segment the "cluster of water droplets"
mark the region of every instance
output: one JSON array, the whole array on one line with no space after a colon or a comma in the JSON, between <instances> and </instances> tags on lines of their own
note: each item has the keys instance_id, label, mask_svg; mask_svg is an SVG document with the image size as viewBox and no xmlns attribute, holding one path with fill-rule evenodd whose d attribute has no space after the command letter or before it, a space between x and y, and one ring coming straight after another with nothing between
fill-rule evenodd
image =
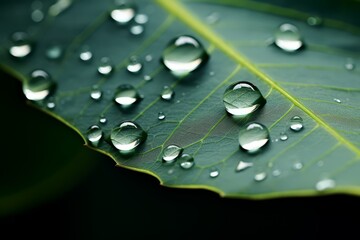
<instances>
[{"instance_id":1,"label":"cluster of water droplets","mask_svg":"<svg viewBox=\"0 0 360 240\"><path fill-rule=\"evenodd\" d=\"M195 165L194 158L190 155L186 153L183 153L184 149L174 144L170 144L172 145L169 145L163 150L162 155L162 162L165 164L172 164L176 162L178 162L180 167L181 168L186 170L191 168Z\"/></svg>"}]
</instances>

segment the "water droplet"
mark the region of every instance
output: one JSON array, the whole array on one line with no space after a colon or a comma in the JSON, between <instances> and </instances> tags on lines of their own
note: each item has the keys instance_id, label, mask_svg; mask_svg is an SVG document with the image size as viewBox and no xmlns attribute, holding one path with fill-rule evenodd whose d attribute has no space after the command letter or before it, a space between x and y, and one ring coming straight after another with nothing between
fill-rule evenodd
<instances>
[{"instance_id":1,"label":"water droplet","mask_svg":"<svg viewBox=\"0 0 360 240\"><path fill-rule=\"evenodd\" d=\"M49 98L46 104L46 107L51 110L55 108L56 106L55 102L53 98Z\"/></svg>"},{"instance_id":2,"label":"water droplet","mask_svg":"<svg viewBox=\"0 0 360 240\"><path fill-rule=\"evenodd\" d=\"M206 22L211 25L212 25L218 22L220 18L220 17L219 13L215 12L213 12L206 17Z\"/></svg>"},{"instance_id":3,"label":"water droplet","mask_svg":"<svg viewBox=\"0 0 360 240\"><path fill-rule=\"evenodd\" d=\"M170 169L169 169L167 173L170 175L172 175L174 173L174 169L172 168Z\"/></svg>"},{"instance_id":4,"label":"water droplet","mask_svg":"<svg viewBox=\"0 0 360 240\"><path fill-rule=\"evenodd\" d=\"M31 13L31 18L33 22L37 23L41 22L44 18L44 12L40 9L33 9Z\"/></svg>"},{"instance_id":5,"label":"water droplet","mask_svg":"<svg viewBox=\"0 0 360 240\"><path fill-rule=\"evenodd\" d=\"M223 101L227 112L235 116L245 116L254 112L258 109L264 106L266 102L266 100L262 95L260 91L257 87L252 84L248 82L238 82L230 85L225 91L223 97Z\"/></svg>"},{"instance_id":6,"label":"water droplet","mask_svg":"<svg viewBox=\"0 0 360 240\"><path fill-rule=\"evenodd\" d=\"M215 178L219 176L220 173L218 169L216 168L212 168L209 173L209 175L211 178Z\"/></svg>"},{"instance_id":7,"label":"water droplet","mask_svg":"<svg viewBox=\"0 0 360 240\"><path fill-rule=\"evenodd\" d=\"M121 25L125 25L127 24L135 17L137 9L136 5L131 1L127 0L117 0L119 1L115 1L116 6L115 9L112 10L110 14L111 18L117 23Z\"/></svg>"},{"instance_id":8,"label":"water droplet","mask_svg":"<svg viewBox=\"0 0 360 240\"><path fill-rule=\"evenodd\" d=\"M280 133L280 140L282 141L286 141L288 138L287 134L285 132L281 132L283 133Z\"/></svg>"},{"instance_id":9,"label":"water droplet","mask_svg":"<svg viewBox=\"0 0 360 240\"><path fill-rule=\"evenodd\" d=\"M145 61L147 62L151 62L153 59L152 55L149 54L145 56Z\"/></svg>"},{"instance_id":10,"label":"water droplet","mask_svg":"<svg viewBox=\"0 0 360 240\"><path fill-rule=\"evenodd\" d=\"M267 176L266 172L261 172L254 175L254 180L258 182L265 180Z\"/></svg>"},{"instance_id":11,"label":"water droplet","mask_svg":"<svg viewBox=\"0 0 360 240\"><path fill-rule=\"evenodd\" d=\"M301 170L303 167L303 163L299 162L295 162L293 166L293 169L296 170Z\"/></svg>"},{"instance_id":12,"label":"water droplet","mask_svg":"<svg viewBox=\"0 0 360 240\"><path fill-rule=\"evenodd\" d=\"M84 61L82 62L87 62L91 60L93 57L93 55L89 48L86 46L82 48L79 55L80 60Z\"/></svg>"},{"instance_id":13,"label":"water droplet","mask_svg":"<svg viewBox=\"0 0 360 240\"><path fill-rule=\"evenodd\" d=\"M148 22L149 19L147 15L145 14L136 14L135 19L134 19L136 23L140 24L144 24Z\"/></svg>"},{"instance_id":14,"label":"water droplet","mask_svg":"<svg viewBox=\"0 0 360 240\"><path fill-rule=\"evenodd\" d=\"M60 59L63 53L63 48L61 46L57 45L52 45L54 46L50 46L46 51L46 56L48 59L55 60Z\"/></svg>"},{"instance_id":15,"label":"water droplet","mask_svg":"<svg viewBox=\"0 0 360 240\"><path fill-rule=\"evenodd\" d=\"M275 45L281 49L286 52L294 52L298 51L302 46L303 48L303 41L302 41L300 33L297 27L291 24L287 23L283 24L282 24L276 32L275 35Z\"/></svg>"},{"instance_id":16,"label":"water droplet","mask_svg":"<svg viewBox=\"0 0 360 240\"><path fill-rule=\"evenodd\" d=\"M275 177L277 177L281 175L281 171L279 169L275 169L274 171L273 169L272 175Z\"/></svg>"},{"instance_id":17,"label":"water droplet","mask_svg":"<svg viewBox=\"0 0 360 240\"><path fill-rule=\"evenodd\" d=\"M107 122L107 120L105 116L100 116L99 122L103 124L106 124Z\"/></svg>"},{"instance_id":18,"label":"water droplet","mask_svg":"<svg viewBox=\"0 0 360 240\"><path fill-rule=\"evenodd\" d=\"M259 123L256 123L252 122L254 123L249 123L240 129L239 136L239 141L240 147L250 153L253 153L258 151L267 144L270 138L268 129L263 125Z\"/></svg>"},{"instance_id":19,"label":"water droplet","mask_svg":"<svg viewBox=\"0 0 360 240\"><path fill-rule=\"evenodd\" d=\"M296 132L301 131L303 128L303 119L299 116L295 116L291 118L290 123L290 129Z\"/></svg>"},{"instance_id":20,"label":"water droplet","mask_svg":"<svg viewBox=\"0 0 360 240\"><path fill-rule=\"evenodd\" d=\"M341 100L337 98L332 99L337 103L341 103Z\"/></svg>"},{"instance_id":21,"label":"water droplet","mask_svg":"<svg viewBox=\"0 0 360 240\"><path fill-rule=\"evenodd\" d=\"M320 26L323 22L323 21L320 17L316 16L311 16L307 18L307 23L308 25L316 27L316 26Z\"/></svg>"},{"instance_id":22,"label":"water droplet","mask_svg":"<svg viewBox=\"0 0 360 240\"><path fill-rule=\"evenodd\" d=\"M129 62L127 66L127 70L131 73L139 73L141 71L142 67L142 63L140 62L136 56L132 56L132 58L131 56Z\"/></svg>"},{"instance_id":23,"label":"water droplet","mask_svg":"<svg viewBox=\"0 0 360 240\"><path fill-rule=\"evenodd\" d=\"M144 80L147 81L151 81L152 79L153 78L149 75L144 75Z\"/></svg>"},{"instance_id":24,"label":"water droplet","mask_svg":"<svg viewBox=\"0 0 360 240\"><path fill-rule=\"evenodd\" d=\"M90 94L91 98L94 100L99 100L102 96L102 91L96 86L94 86Z\"/></svg>"},{"instance_id":25,"label":"water droplet","mask_svg":"<svg viewBox=\"0 0 360 240\"><path fill-rule=\"evenodd\" d=\"M209 56L202 45L198 40L190 36L184 35L176 38L170 41L165 49L162 54L162 61L165 66L176 76L184 76L197 69L208 61Z\"/></svg>"},{"instance_id":26,"label":"water droplet","mask_svg":"<svg viewBox=\"0 0 360 240\"><path fill-rule=\"evenodd\" d=\"M334 180L330 179L323 179L316 183L315 187L317 191L324 191L335 187L336 184Z\"/></svg>"},{"instance_id":27,"label":"water droplet","mask_svg":"<svg viewBox=\"0 0 360 240\"><path fill-rule=\"evenodd\" d=\"M164 86L164 87L161 93L161 98L165 100L172 100L175 94L175 93L172 88L168 87L169 86Z\"/></svg>"},{"instance_id":28,"label":"water droplet","mask_svg":"<svg viewBox=\"0 0 360 240\"><path fill-rule=\"evenodd\" d=\"M35 70L31 73L29 81L24 81L23 86L23 91L27 99L35 101L38 101L43 100L51 94L55 87L55 84L48 73L43 70Z\"/></svg>"},{"instance_id":29,"label":"water droplet","mask_svg":"<svg viewBox=\"0 0 360 240\"><path fill-rule=\"evenodd\" d=\"M168 145L164 150L162 155L162 159L164 163L171 163L175 162L176 159L182 154L183 150L184 149L176 145Z\"/></svg>"},{"instance_id":30,"label":"water droplet","mask_svg":"<svg viewBox=\"0 0 360 240\"><path fill-rule=\"evenodd\" d=\"M131 151L135 150L135 148L145 141L147 137L147 133L137 124L134 122L129 121L125 121L120 124L111 131L111 136L110 136L112 143L118 150L123 151Z\"/></svg>"},{"instance_id":31,"label":"water droplet","mask_svg":"<svg viewBox=\"0 0 360 240\"><path fill-rule=\"evenodd\" d=\"M253 166L253 163L249 162L239 161L239 162L236 168L236 171L242 171L249 168Z\"/></svg>"},{"instance_id":32,"label":"water droplet","mask_svg":"<svg viewBox=\"0 0 360 240\"><path fill-rule=\"evenodd\" d=\"M345 65L345 69L349 71L351 71L355 69L355 64L353 59L351 58L347 58Z\"/></svg>"},{"instance_id":33,"label":"water droplet","mask_svg":"<svg viewBox=\"0 0 360 240\"><path fill-rule=\"evenodd\" d=\"M32 45L33 45L27 33L23 32L16 32L11 35L12 46L9 49L9 53L14 57L19 58L23 58L27 56L31 53L32 49Z\"/></svg>"},{"instance_id":34,"label":"water droplet","mask_svg":"<svg viewBox=\"0 0 360 240\"><path fill-rule=\"evenodd\" d=\"M214 76L216 74L214 73L216 72L213 71L209 72L209 74L210 76Z\"/></svg>"},{"instance_id":35,"label":"water droplet","mask_svg":"<svg viewBox=\"0 0 360 240\"><path fill-rule=\"evenodd\" d=\"M87 138L90 143L94 146L98 146L99 143L103 135L103 133L100 127L96 125L94 125L90 127L87 132Z\"/></svg>"},{"instance_id":36,"label":"water droplet","mask_svg":"<svg viewBox=\"0 0 360 240\"><path fill-rule=\"evenodd\" d=\"M100 65L98 67L98 72L103 75L107 76L108 75L112 72L113 68L111 61L108 57L104 57L100 59Z\"/></svg>"},{"instance_id":37,"label":"water droplet","mask_svg":"<svg viewBox=\"0 0 360 240\"><path fill-rule=\"evenodd\" d=\"M163 112L159 112L158 115L158 119L160 120L164 120L166 117L164 113Z\"/></svg>"},{"instance_id":38,"label":"water droplet","mask_svg":"<svg viewBox=\"0 0 360 240\"><path fill-rule=\"evenodd\" d=\"M132 106L136 103L137 103L142 99L140 95L134 86L127 84L123 84L118 87L114 97L115 102L119 104L121 107L126 108Z\"/></svg>"},{"instance_id":39,"label":"water droplet","mask_svg":"<svg viewBox=\"0 0 360 240\"><path fill-rule=\"evenodd\" d=\"M193 167L195 163L194 160L194 159L191 155L187 154L182 154L180 158L179 157L180 167L183 169L189 169Z\"/></svg>"},{"instance_id":40,"label":"water droplet","mask_svg":"<svg viewBox=\"0 0 360 240\"><path fill-rule=\"evenodd\" d=\"M143 33L144 31L144 27L141 25L134 25L130 27L130 33L134 35L139 35Z\"/></svg>"},{"instance_id":41,"label":"water droplet","mask_svg":"<svg viewBox=\"0 0 360 240\"><path fill-rule=\"evenodd\" d=\"M322 161L318 161L317 164L318 167L322 167L324 164L324 162Z\"/></svg>"}]
</instances>

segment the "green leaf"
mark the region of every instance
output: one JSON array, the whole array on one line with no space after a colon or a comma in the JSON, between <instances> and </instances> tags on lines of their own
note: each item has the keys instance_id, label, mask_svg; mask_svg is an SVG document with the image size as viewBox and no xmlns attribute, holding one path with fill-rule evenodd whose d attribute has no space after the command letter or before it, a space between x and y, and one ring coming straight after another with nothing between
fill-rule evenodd
<instances>
[{"instance_id":1,"label":"green leaf","mask_svg":"<svg viewBox=\"0 0 360 240\"><path fill-rule=\"evenodd\" d=\"M359 78L359 68L348 71L344 66L349 57L356 63L359 59L360 29L341 16L337 19L324 18L322 26L308 26L305 21L311 16L304 7L303 12L288 7L253 1L166 1L136 1L140 12L149 16L144 33L137 36L130 34L128 26L117 26L109 17L109 10L113 8L112 1L99 1L92 3L78 0L57 16L48 15L45 21L36 25L18 20L12 27L1 22L2 32L8 34L20 28L32 27L36 44L36 48L30 57L19 61L12 59L4 48L1 54L2 67L26 82L32 69L39 68L47 70L58 84L54 98L56 106L53 110L46 109L46 102L34 103L39 107L70 126L86 139L86 132L91 125L98 124L104 132L104 138L95 149L113 158L118 165L153 175L165 186L208 189L229 197L266 198L286 196L302 196L335 193L359 194L360 179L356 176L360 169ZM211 55L205 67L185 78L175 78L160 64L161 53L171 39L182 34L189 34L199 39ZM267 99L266 106L247 119L236 120L226 114L222 100L223 93L227 86L238 81L248 81L256 85ZM111 130L124 120L133 120L148 132L148 138L136 154L128 157L116 150L109 140ZM272 140L266 149L257 154L249 154L239 149L238 134L241 126L252 120L268 126ZM278 26L285 22L295 24L301 32L305 45L304 50L291 54L283 51L268 43ZM124 83L134 85L145 98L129 111L122 111L112 98L117 87ZM168 165L161 163L162 150L171 143L184 147L184 153L194 156L196 166L187 170L181 169L178 163ZM143 59L150 54L154 60L145 63L141 74L131 74L125 70L130 57L136 55ZM102 77L96 71L100 57L109 57L116 65L115 71L110 77ZM65 52L61 61L51 61L45 57L46 49L55 43L65 47ZM94 61L86 63L80 61L78 56L82 45L89 45L94 54ZM303 119L304 129L299 132L289 131L289 120L296 114ZM160 97L160 92L165 85L173 87L176 93L173 101L163 101ZM9 18L15 9L23 14L28 13L29 6L18 6L14 3L0 12ZM103 92L103 96L98 102L90 98L91 89L96 83ZM239 161L252 162L254 166L239 172L235 171ZM219 21L210 22L208 16L215 13L220 17ZM286 132L289 140L279 141L281 132ZM167 119L159 121L157 117L159 112L164 112ZM104 114L108 120L106 124L99 123L99 119ZM220 175L212 179L210 172L216 169ZM152 75L153 81L143 80L144 75ZM266 177L261 181L255 181L259 176ZM324 191L317 191L325 187L332 187ZM9 46L10 42L4 41L3 46ZM333 100L338 98L342 103Z\"/></svg>"}]
</instances>

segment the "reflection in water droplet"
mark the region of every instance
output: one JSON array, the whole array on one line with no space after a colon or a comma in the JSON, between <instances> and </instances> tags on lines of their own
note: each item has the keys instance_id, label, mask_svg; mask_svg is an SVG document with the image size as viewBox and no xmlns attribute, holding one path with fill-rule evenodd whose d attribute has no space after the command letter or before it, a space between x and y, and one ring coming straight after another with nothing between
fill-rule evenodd
<instances>
[{"instance_id":1,"label":"reflection in water droplet","mask_svg":"<svg viewBox=\"0 0 360 240\"><path fill-rule=\"evenodd\" d=\"M254 175L254 180L258 182L265 180L267 176L266 172L261 172Z\"/></svg>"},{"instance_id":2,"label":"reflection in water droplet","mask_svg":"<svg viewBox=\"0 0 360 240\"><path fill-rule=\"evenodd\" d=\"M212 168L209 173L209 175L211 178L215 178L219 176L220 173L218 169L216 168Z\"/></svg>"},{"instance_id":3,"label":"reflection in water droplet","mask_svg":"<svg viewBox=\"0 0 360 240\"><path fill-rule=\"evenodd\" d=\"M35 70L31 73L29 81L23 81L23 91L27 99L35 101L38 101L43 100L51 94L55 87L55 84L48 73L43 70Z\"/></svg>"},{"instance_id":4,"label":"reflection in water droplet","mask_svg":"<svg viewBox=\"0 0 360 240\"><path fill-rule=\"evenodd\" d=\"M211 25L217 23L219 21L220 17L219 13L215 12L213 12L206 17L206 22Z\"/></svg>"},{"instance_id":5,"label":"reflection in water droplet","mask_svg":"<svg viewBox=\"0 0 360 240\"><path fill-rule=\"evenodd\" d=\"M184 149L176 145L168 145L164 150L162 154L162 159L164 163L171 163L175 162L176 159L182 154L183 150Z\"/></svg>"},{"instance_id":6,"label":"reflection in water droplet","mask_svg":"<svg viewBox=\"0 0 360 240\"><path fill-rule=\"evenodd\" d=\"M132 1L128 0L117 0L119 1L115 1L116 6L115 9L112 10L110 14L111 18L117 23L121 25L125 25L127 24L135 17L137 8L135 4Z\"/></svg>"},{"instance_id":7,"label":"reflection in water droplet","mask_svg":"<svg viewBox=\"0 0 360 240\"><path fill-rule=\"evenodd\" d=\"M317 16L310 16L309 18L308 16L307 23L308 25L313 26L320 26L322 23L323 22L321 18Z\"/></svg>"},{"instance_id":8,"label":"reflection in water droplet","mask_svg":"<svg viewBox=\"0 0 360 240\"><path fill-rule=\"evenodd\" d=\"M136 14L135 19L134 19L137 24L143 24L147 23L149 19L147 15L145 14Z\"/></svg>"},{"instance_id":9,"label":"reflection in water droplet","mask_svg":"<svg viewBox=\"0 0 360 240\"><path fill-rule=\"evenodd\" d=\"M351 58L347 58L345 65L345 69L349 71L351 71L355 69L355 64L353 59Z\"/></svg>"},{"instance_id":10,"label":"reflection in water droplet","mask_svg":"<svg viewBox=\"0 0 360 240\"><path fill-rule=\"evenodd\" d=\"M9 51L10 54L14 57L19 58L23 58L27 56L31 53L32 49L32 43L27 33L23 32L16 32L11 35L12 46L10 46Z\"/></svg>"},{"instance_id":11,"label":"reflection in water droplet","mask_svg":"<svg viewBox=\"0 0 360 240\"><path fill-rule=\"evenodd\" d=\"M230 85L225 91L223 97L223 101L227 112L233 115L238 116L245 116L254 112L258 109L264 106L266 102L266 100L262 95L260 91L257 87L252 84L248 82L238 82Z\"/></svg>"},{"instance_id":12,"label":"reflection in water droplet","mask_svg":"<svg viewBox=\"0 0 360 240\"><path fill-rule=\"evenodd\" d=\"M98 72L103 75L106 76L110 74L112 72L113 68L110 58L106 57L104 57L100 59L100 63L98 67Z\"/></svg>"},{"instance_id":13,"label":"reflection in water droplet","mask_svg":"<svg viewBox=\"0 0 360 240\"><path fill-rule=\"evenodd\" d=\"M54 46L50 46L46 51L46 56L48 59L55 60L60 59L63 53L63 48L61 46L57 45L52 45Z\"/></svg>"},{"instance_id":14,"label":"reflection in water droplet","mask_svg":"<svg viewBox=\"0 0 360 240\"><path fill-rule=\"evenodd\" d=\"M275 169L274 171L273 169L272 175L275 177L277 177L281 175L281 171L279 169Z\"/></svg>"},{"instance_id":15,"label":"reflection in water droplet","mask_svg":"<svg viewBox=\"0 0 360 240\"><path fill-rule=\"evenodd\" d=\"M119 104L122 107L126 108L132 106L136 103L137 103L142 99L140 96L140 95L136 89L131 85L127 84L123 84L118 87L114 97L115 102Z\"/></svg>"},{"instance_id":16,"label":"reflection in water droplet","mask_svg":"<svg viewBox=\"0 0 360 240\"><path fill-rule=\"evenodd\" d=\"M183 169L189 169L193 167L195 163L194 160L194 159L191 155L187 154L182 154L180 158L179 159L180 167Z\"/></svg>"},{"instance_id":17,"label":"reflection in water droplet","mask_svg":"<svg viewBox=\"0 0 360 240\"><path fill-rule=\"evenodd\" d=\"M105 116L101 116L99 120L100 123L104 124L108 121L107 120Z\"/></svg>"},{"instance_id":18,"label":"reflection in water droplet","mask_svg":"<svg viewBox=\"0 0 360 240\"><path fill-rule=\"evenodd\" d=\"M118 150L123 151L132 151L147 139L147 134L139 125L134 122L128 121L124 121L126 122L122 122L119 126L112 129L110 138L112 143Z\"/></svg>"},{"instance_id":19,"label":"reflection in water droplet","mask_svg":"<svg viewBox=\"0 0 360 240\"><path fill-rule=\"evenodd\" d=\"M127 70L131 73L139 73L141 71L142 67L142 63L140 62L136 56L132 56L132 58L131 56L129 62L127 66Z\"/></svg>"},{"instance_id":20,"label":"reflection in water droplet","mask_svg":"<svg viewBox=\"0 0 360 240\"><path fill-rule=\"evenodd\" d=\"M130 27L130 33L134 35L139 35L143 33L144 31L144 27L141 25L134 25Z\"/></svg>"},{"instance_id":21,"label":"reflection in water droplet","mask_svg":"<svg viewBox=\"0 0 360 240\"><path fill-rule=\"evenodd\" d=\"M95 100L99 100L102 96L102 91L96 86L94 86L90 94L91 98Z\"/></svg>"},{"instance_id":22,"label":"reflection in water droplet","mask_svg":"<svg viewBox=\"0 0 360 240\"><path fill-rule=\"evenodd\" d=\"M89 142L90 142L92 146L98 146L99 143L103 135L103 133L100 127L96 125L94 125L90 127L87 132L87 138Z\"/></svg>"},{"instance_id":23,"label":"reflection in water droplet","mask_svg":"<svg viewBox=\"0 0 360 240\"><path fill-rule=\"evenodd\" d=\"M317 191L323 191L334 188L336 184L334 180L330 179L323 179L316 183L315 187Z\"/></svg>"},{"instance_id":24,"label":"reflection in water droplet","mask_svg":"<svg viewBox=\"0 0 360 240\"><path fill-rule=\"evenodd\" d=\"M84 61L82 62L87 62L91 60L93 56L92 51L91 53L90 49L86 46L82 48L79 55L80 60Z\"/></svg>"},{"instance_id":25,"label":"reflection in water droplet","mask_svg":"<svg viewBox=\"0 0 360 240\"><path fill-rule=\"evenodd\" d=\"M332 99L337 103L341 103L341 100L337 98Z\"/></svg>"},{"instance_id":26,"label":"reflection in water droplet","mask_svg":"<svg viewBox=\"0 0 360 240\"><path fill-rule=\"evenodd\" d=\"M280 133L280 140L282 141L286 141L288 138L287 134L285 132L281 132L283 133Z\"/></svg>"},{"instance_id":27,"label":"reflection in water droplet","mask_svg":"<svg viewBox=\"0 0 360 240\"><path fill-rule=\"evenodd\" d=\"M263 125L259 123L252 122L247 124L240 129L239 136L239 143L241 148L251 153L257 152L268 143L270 138L268 129Z\"/></svg>"},{"instance_id":28,"label":"reflection in water droplet","mask_svg":"<svg viewBox=\"0 0 360 240\"><path fill-rule=\"evenodd\" d=\"M197 69L207 62L209 56L202 45L198 40L190 36L184 35L176 38L170 41L167 46L164 50L162 54L162 63L176 76L182 77Z\"/></svg>"},{"instance_id":29,"label":"reflection in water droplet","mask_svg":"<svg viewBox=\"0 0 360 240\"><path fill-rule=\"evenodd\" d=\"M168 87L169 86L164 86L164 87L161 93L161 98L165 100L172 100L175 94L175 93L172 88Z\"/></svg>"},{"instance_id":30,"label":"reflection in water droplet","mask_svg":"<svg viewBox=\"0 0 360 240\"><path fill-rule=\"evenodd\" d=\"M239 162L236 168L236 171L239 172L249 168L253 166L253 163L249 162L239 161Z\"/></svg>"},{"instance_id":31,"label":"reflection in water droplet","mask_svg":"<svg viewBox=\"0 0 360 240\"><path fill-rule=\"evenodd\" d=\"M147 81L151 81L152 79L153 78L149 75L144 75L144 80Z\"/></svg>"},{"instance_id":32,"label":"reflection in water droplet","mask_svg":"<svg viewBox=\"0 0 360 240\"><path fill-rule=\"evenodd\" d=\"M158 119L160 120L164 120L166 117L164 113L163 112L159 112L158 115Z\"/></svg>"},{"instance_id":33,"label":"reflection in water droplet","mask_svg":"<svg viewBox=\"0 0 360 240\"><path fill-rule=\"evenodd\" d=\"M291 118L290 123L290 129L296 132L301 131L303 128L303 119L299 116L295 116Z\"/></svg>"},{"instance_id":34,"label":"reflection in water droplet","mask_svg":"<svg viewBox=\"0 0 360 240\"><path fill-rule=\"evenodd\" d=\"M275 45L281 49L286 52L294 52L298 51L302 46L303 48L303 41L302 41L300 33L297 27L291 24L287 23L283 24L282 24L276 32L275 35Z\"/></svg>"},{"instance_id":35,"label":"reflection in water droplet","mask_svg":"<svg viewBox=\"0 0 360 240\"><path fill-rule=\"evenodd\" d=\"M293 166L293 169L296 170L301 170L303 168L303 164L300 162L295 162Z\"/></svg>"}]
</instances>

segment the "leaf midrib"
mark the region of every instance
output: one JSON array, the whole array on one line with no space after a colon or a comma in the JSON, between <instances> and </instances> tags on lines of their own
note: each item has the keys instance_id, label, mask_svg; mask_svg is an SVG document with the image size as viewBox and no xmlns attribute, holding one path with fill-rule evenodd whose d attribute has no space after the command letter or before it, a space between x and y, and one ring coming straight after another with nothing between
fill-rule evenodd
<instances>
[{"instance_id":1,"label":"leaf midrib","mask_svg":"<svg viewBox=\"0 0 360 240\"><path fill-rule=\"evenodd\" d=\"M360 156L360 150L353 144L345 138L322 119L304 105L297 99L280 86L248 60L247 58L234 49L220 37L216 34L188 11L178 0L174 0L170 1L166 0L156 0L157 3L171 14L187 25L199 34L206 39L224 53L247 69L280 93L286 98L290 101L296 106L303 111L316 122L321 126L330 134L350 150L354 152L356 155Z\"/></svg>"}]
</instances>

